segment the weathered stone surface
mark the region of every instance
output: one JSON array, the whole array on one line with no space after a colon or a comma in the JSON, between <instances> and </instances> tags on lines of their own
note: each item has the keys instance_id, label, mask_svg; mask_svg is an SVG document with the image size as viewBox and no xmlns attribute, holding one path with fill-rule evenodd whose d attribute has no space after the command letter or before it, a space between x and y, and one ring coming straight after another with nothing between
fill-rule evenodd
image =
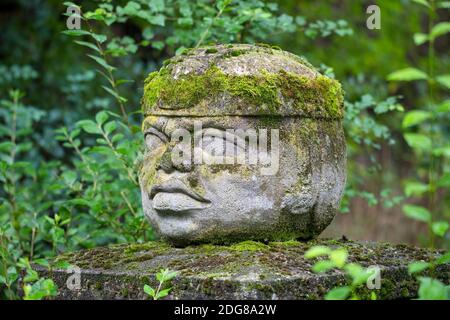
<instances>
[{"instance_id":1,"label":"weathered stone surface","mask_svg":"<svg viewBox=\"0 0 450 320\"><path fill-rule=\"evenodd\" d=\"M256 117L249 118L239 117L201 117L205 131L209 128L238 128L243 130L258 128L277 129L279 134L278 170L272 175L261 175L262 168L269 168L259 162L255 165L198 164L175 164L171 159L172 147L152 134L146 136L147 147L140 179L144 212L150 221L153 228L162 238L179 246L195 243L211 242L216 243L236 242L245 240L272 241L288 240L294 238L310 239L318 235L331 223L338 209L345 182L346 157L345 140L340 123L313 119L291 118L267 119ZM159 128L169 137L173 131L183 128L189 130L197 119L180 117L176 118L156 117L152 126ZM217 136L212 143L223 143L223 139ZM194 194L194 200L184 194Z\"/></svg>"},{"instance_id":2,"label":"weathered stone surface","mask_svg":"<svg viewBox=\"0 0 450 320\"><path fill-rule=\"evenodd\" d=\"M152 73L146 82L142 104L145 117L142 128L146 139L146 151L140 172L140 183L144 213L157 233L165 240L179 246L197 243L227 243L245 240L278 241L294 238L310 239L319 235L331 222L337 211L344 188L346 173L346 154L345 139L342 127L343 107L343 93L339 82L322 75L301 58L277 48L255 45L237 44L211 46L190 50L184 54L170 59L159 72ZM204 159L221 159L221 161L195 161L195 154ZM173 154L184 154L183 161L174 161ZM224 158L230 149L232 153L225 162ZM246 160L239 162L239 152ZM196 123L200 123L202 128L196 131Z\"/></svg>"},{"instance_id":3,"label":"weathered stone surface","mask_svg":"<svg viewBox=\"0 0 450 320\"><path fill-rule=\"evenodd\" d=\"M65 285L69 275L64 270L39 271L42 275L49 276L59 285L59 299L146 299L143 289L144 283L156 287L155 273L163 267L180 272L170 285L173 289L167 299L321 299L330 288L345 284L345 276L339 271L331 271L325 274L315 274L310 270L314 262L303 257L306 250L314 245L325 245L331 247L345 247L349 253L349 261L359 263L364 266L376 265L381 268L381 289L375 291L379 299L398 299L415 297L417 290L417 281L407 273L407 265L414 261L429 261L440 254L436 251L406 246L380 243L361 243L345 240L316 240L305 243L293 241L264 244L257 242L248 241L228 246L205 245L182 248L175 248L161 242L131 245L120 245L77 252L58 257L81 268L81 290L70 291ZM450 264L437 267L433 275L448 284L450 280ZM371 290L364 288L359 292L362 298L370 297Z\"/></svg>"}]
</instances>

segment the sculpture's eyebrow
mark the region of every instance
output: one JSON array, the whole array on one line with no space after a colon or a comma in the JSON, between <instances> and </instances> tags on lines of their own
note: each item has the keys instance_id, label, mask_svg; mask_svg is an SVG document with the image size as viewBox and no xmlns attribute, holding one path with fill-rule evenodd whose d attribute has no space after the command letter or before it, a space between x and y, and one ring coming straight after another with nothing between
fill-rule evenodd
<instances>
[{"instance_id":1,"label":"sculpture's eyebrow","mask_svg":"<svg viewBox=\"0 0 450 320\"><path fill-rule=\"evenodd\" d=\"M162 140L166 142L170 141L169 140L168 136L165 134L162 128L159 128L153 125L152 125L145 130L145 134L149 134L147 133L153 134L157 136Z\"/></svg>"}]
</instances>

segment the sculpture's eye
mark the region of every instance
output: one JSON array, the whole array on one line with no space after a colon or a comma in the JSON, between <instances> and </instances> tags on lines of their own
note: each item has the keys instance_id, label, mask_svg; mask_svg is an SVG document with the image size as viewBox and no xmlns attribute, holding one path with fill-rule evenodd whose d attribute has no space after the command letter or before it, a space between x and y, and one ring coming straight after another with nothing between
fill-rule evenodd
<instances>
[{"instance_id":1,"label":"sculpture's eye","mask_svg":"<svg viewBox=\"0 0 450 320\"><path fill-rule=\"evenodd\" d=\"M147 149L150 152L162 146L166 143L167 143L167 139L164 134L161 133L155 130L152 130L145 133L145 141Z\"/></svg>"},{"instance_id":2,"label":"sculpture's eye","mask_svg":"<svg viewBox=\"0 0 450 320\"><path fill-rule=\"evenodd\" d=\"M224 131L216 129L208 129L204 131L202 141L202 149L208 153L213 156L224 155L235 155L240 153L244 151L244 149L236 143L236 138L234 134L228 133Z\"/></svg>"}]
</instances>

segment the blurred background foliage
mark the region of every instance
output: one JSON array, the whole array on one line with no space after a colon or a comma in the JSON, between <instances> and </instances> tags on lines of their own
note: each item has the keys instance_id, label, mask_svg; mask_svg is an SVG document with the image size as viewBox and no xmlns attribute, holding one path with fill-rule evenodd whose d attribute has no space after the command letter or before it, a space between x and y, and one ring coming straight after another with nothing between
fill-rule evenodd
<instances>
[{"instance_id":1,"label":"blurred background foliage","mask_svg":"<svg viewBox=\"0 0 450 320\"><path fill-rule=\"evenodd\" d=\"M449 20L449 1L386 0L380 1L315 1L199 0L195 1L151 0L120 1L98 0L73 1L82 9L82 32L66 31L66 8L72 4L54 0L3 0L0 5L0 100L0 256L0 284L5 288L3 296L14 298L19 269L26 269L30 274L27 294L29 298L37 298L54 293L49 283L35 277L29 267L29 260L46 265L45 258L64 251L122 242L140 242L154 238L153 234L142 213L136 175L141 152L142 138L139 132L139 106L145 76L163 65L163 61L186 48L214 43L268 43L305 57L323 73L342 82L346 93L346 114L344 123L348 142L348 181L340 214L322 236L408 243L449 248L448 222L450 218L448 146L449 128L449 85L438 85L431 74L424 80L417 76L406 81L391 73L411 67L441 75L450 74L448 25L442 25L441 34L432 41L417 42L417 33L428 33L434 25ZM381 30L368 30L366 7L376 3L381 9ZM436 142L431 151L417 146L421 137L406 141L405 127L415 134L429 136ZM422 110L431 113L414 120L405 126L405 116L412 110Z\"/></svg>"}]
</instances>

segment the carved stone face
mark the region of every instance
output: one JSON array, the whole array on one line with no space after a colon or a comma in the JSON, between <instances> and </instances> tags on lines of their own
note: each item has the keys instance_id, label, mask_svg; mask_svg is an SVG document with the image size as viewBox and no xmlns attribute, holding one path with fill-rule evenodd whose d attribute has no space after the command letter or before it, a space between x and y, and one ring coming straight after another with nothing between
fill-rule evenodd
<instances>
[{"instance_id":1,"label":"carved stone face","mask_svg":"<svg viewBox=\"0 0 450 320\"><path fill-rule=\"evenodd\" d=\"M341 91L326 86L335 84L299 62L286 53L274 53L251 46L238 46L240 52L249 51L231 62L229 47L217 46L218 50L212 57L200 49L177 64L161 71L147 82L144 98L144 115L143 131L145 135L146 152L140 178L144 212L155 230L162 238L179 246L205 242L225 243L243 240L285 240L297 238L311 238L319 234L332 220L339 205L345 181L345 140L342 129L340 109L333 109L334 104L340 107ZM267 64L263 69L272 72L268 77L266 71L255 76L253 70L243 70L250 65L258 71L258 59ZM305 96L297 94L304 86ZM176 154L183 154L183 158L177 158ZM271 86L267 90L262 85ZM272 111L275 106L280 111ZM250 137L253 132L255 140Z\"/></svg>"},{"instance_id":2,"label":"carved stone face","mask_svg":"<svg viewBox=\"0 0 450 320\"><path fill-rule=\"evenodd\" d=\"M144 211L153 226L162 237L178 245L183 245L194 242L226 242L246 239L263 240L283 240L295 238L310 238L319 233L331 222L338 207L345 180L345 157L344 138L338 123L296 118L280 118L276 120L256 117L238 117L184 118L159 116L151 118L144 127L147 150L141 176L141 186ZM272 167L276 169L278 160L278 171L273 174L263 174L262 168L270 168L270 160L265 163L246 164L209 164L205 163L195 164L192 156L190 161L174 163L171 151L178 149L185 150L188 145L177 139L171 139L173 133L182 128L193 133L195 123L202 123L202 138L196 142L196 151L208 157L212 149L217 153L234 144L235 139L225 136L226 129L239 128L244 130L262 128L279 129L279 159L272 159ZM259 150L250 149L249 142L241 148L262 155ZM268 147L269 153L275 148L269 137Z\"/></svg>"}]
</instances>

